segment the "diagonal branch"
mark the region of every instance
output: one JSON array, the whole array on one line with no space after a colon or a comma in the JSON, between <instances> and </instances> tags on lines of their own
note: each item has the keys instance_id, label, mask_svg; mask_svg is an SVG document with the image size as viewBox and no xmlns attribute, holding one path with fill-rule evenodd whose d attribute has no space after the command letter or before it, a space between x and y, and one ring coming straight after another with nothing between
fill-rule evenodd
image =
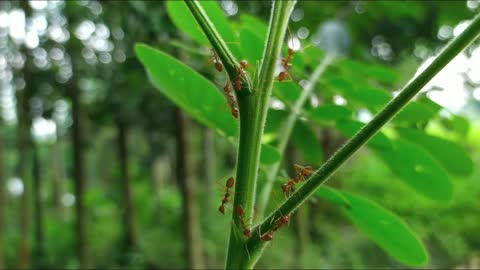
<instances>
[{"instance_id":1,"label":"diagonal branch","mask_svg":"<svg viewBox=\"0 0 480 270\"><path fill-rule=\"evenodd\" d=\"M366 125L359 131L329 159L307 180L305 184L270 215L264 222L253 229L254 234L247 242L247 247L251 254L256 254L261 252L266 243L260 239L259 232L266 232L272 230L275 225L270 221L277 220L284 215L289 215L293 212L305 201L339 168L389 121L408 104L411 99L440 71L457 55L476 39L480 32L480 13L473 20L469 26L445 48L431 64L419 75L408 83L399 95L393 99Z\"/></svg>"}]
</instances>

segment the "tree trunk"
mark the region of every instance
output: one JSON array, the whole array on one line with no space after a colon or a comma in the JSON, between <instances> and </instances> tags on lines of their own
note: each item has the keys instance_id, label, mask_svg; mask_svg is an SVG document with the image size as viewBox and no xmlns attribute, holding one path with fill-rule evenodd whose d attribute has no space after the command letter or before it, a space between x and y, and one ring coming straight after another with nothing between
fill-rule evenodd
<instances>
[{"instance_id":1,"label":"tree trunk","mask_svg":"<svg viewBox=\"0 0 480 270\"><path fill-rule=\"evenodd\" d=\"M183 200L183 219L185 243L185 249L188 265L187 267L191 269L197 269L204 268L203 258L201 249L200 224L198 214L196 194L195 195L196 188L195 184L196 184L193 173L195 168L191 153L192 149L192 139L191 135L192 133L190 120L178 109L175 110L177 149L176 176L180 187Z\"/></svg>"},{"instance_id":2,"label":"tree trunk","mask_svg":"<svg viewBox=\"0 0 480 270\"><path fill-rule=\"evenodd\" d=\"M63 143L63 139L58 131L57 132L57 139L51 147L52 168L53 196L53 203L55 208L55 212L58 217L64 217L65 213L65 208L62 203L62 197L65 191L64 182L66 177L65 176L64 154ZM59 129L57 124L57 131Z\"/></svg>"},{"instance_id":3,"label":"tree trunk","mask_svg":"<svg viewBox=\"0 0 480 270\"><path fill-rule=\"evenodd\" d=\"M41 167L40 160L38 154L38 146L32 143L33 161L33 188L34 210L34 226L35 224L34 233L34 237L35 241L34 246L34 260L35 267L41 268L44 267L43 261L44 253L44 245L43 214L43 208L41 196L41 191L42 187L41 182Z\"/></svg>"},{"instance_id":4,"label":"tree trunk","mask_svg":"<svg viewBox=\"0 0 480 270\"><path fill-rule=\"evenodd\" d=\"M136 246L136 235L135 218L133 198L133 193L129 175L128 150L128 130L125 124L120 121L117 122L118 136L117 135L118 152L121 175L121 185L123 208L122 214L123 218L124 230L123 240L122 241L125 254L132 252Z\"/></svg>"},{"instance_id":5,"label":"tree trunk","mask_svg":"<svg viewBox=\"0 0 480 270\"><path fill-rule=\"evenodd\" d=\"M217 213L216 203L218 203L218 200L215 200L216 196L215 189L216 178L215 173L215 157L214 132L208 128L203 128L203 158L201 164L203 168L203 175L205 179L207 195L207 207L210 218L213 218L213 215Z\"/></svg>"},{"instance_id":6,"label":"tree trunk","mask_svg":"<svg viewBox=\"0 0 480 270\"><path fill-rule=\"evenodd\" d=\"M23 192L21 196L20 211L20 236L19 259L19 268L24 269L31 268L31 206L32 200L31 193L29 169L30 151L30 127L29 106L27 92L28 88L26 88L19 92L17 96L18 134L18 148L19 158L18 167L19 175L23 183Z\"/></svg>"},{"instance_id":7,"label":"tree trunk","mask_svg":"<svg viewBox=\"0 0 480 270\"><path fill-rule=\"evenodd\" d=\"M74 184L75 204L76 222L75 226L76 244L76 252L80 264L80 268L84 269L89 267L88 257L87 226L87 216L84 197L86 184L85 181L85 164L84 141L82 117L82 109L80 101L80 91L74 79L71 84L72 117L73 118L72 131L73 156L74 162Z\"/></svg>"},{"instance_id":8,"label":"tree trunk","mask_svg":"<svg viewBox=\"0 0 480 270\"><path fill-rule=\"evenodd\" d=\"M6 198L5 186L6 182L6 176L5 169L6 169L4 157L4 139L2 130L0 129L0 269L5 269L6 267L4 259L4 252L5 248L4 244L5 239L4 234L5 236L5 220ZM0 127L2 124L0 120Z\"/></svg>"}]
</instances>

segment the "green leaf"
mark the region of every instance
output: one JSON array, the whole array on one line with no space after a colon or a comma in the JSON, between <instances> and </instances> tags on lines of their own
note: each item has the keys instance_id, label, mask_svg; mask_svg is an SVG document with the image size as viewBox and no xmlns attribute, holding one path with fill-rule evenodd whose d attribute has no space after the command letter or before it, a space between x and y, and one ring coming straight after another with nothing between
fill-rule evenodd
<instances>
[{"instance_id":1,"label":"green leaf","mask_svg":"<svg viewBox=\"0 0 480 270\"><path fill-rule=\"evenodd\" d=\"M336 127L343 135L347 137L351 137L365 125L360 122L352 120L342 120L337 122ZM390 140L386 135L379 131L367 144L378 149L391 149L392 147Z\"/></svg>"},{"instance_id":2,"label":"green leaf","mask_svg":"<svg viewBox=\"0 0 480 270\"><path fill-rule=\"evenodd\" d=\"M278 150L274 147L270 145L266 144L262 144L260 160L261 163L266 165L273 164L279 161L281 156Z\"/></svg>"},{"instance_id":3,"label":"green leaf","mask_svg":"<svg viewBox=\"0 0 480 270\"><path fill-rule=\"evenodd\" d=\"M262 140L263 143L270 143L277 138L281 128L285 120L288 115L286 111L282 110L269 109L267 116L267 119Z\"/></svg>"},{"instance_id":4,"label":"green leaf","mask_svg":"<svg viewBox=\"0 0 480 270\"><path fill-rule=\"evenodd\" d=\"M464 117L456 115L453 115L448 118L444 119L442 119L442 124L448 131L457 133L459 136L463 137L467 135L470 127L469 121Z\"/></svg>"},{"instance_id":5,"label":"green leaf","mask_svg":"<svg viewBox=\"0 0 480 270\"><path fill-rule=\"evenodd\" d=\"M158 50L143 44L136 44L135 49L138 58L145 67L154 86L184 111L201 123L222 133L226 136L236 136L238 132L238 123L227 110L223 109L226 105L226 101L224 96L216 86L201 75L176 59Z\"/></svg>"},{"instance_id":6,"label":"green leaf","mask_svg":"<svg viewBox=\"0 0 480 270\"><path fill-rule=\"evenodd\" d=\"M350 98L354 99L357 101L374 110L380 109L391 100L392 96L385 90L365 84L358 84L355 91L350 94Z\"/></svg>"},{"instance_id":7,"label":"green leaf","mask_svg":"<svg viewBox=\"0 0 480 270\"><path fill-rule=\"evenodd\" d=\"M297 83L293 82L274 82L273 89L273 94L283 102L291 106L297 101L301 94L302 88Z\"/></svg>"},{"instance_id":8,"label":"green leaf","mask_svg":"<svg viewBox=\"0 0 480 270\"><path fill-rule=\"evenodd\" d=\"M350 59L344 59L346 60L338 61L337 65L342 75L349 77L353 74L353 75L360 76L368 80L374 80L378 82L383 83L390 85L394 84L399 78L398 74L392 69L386 66L374 63L365 63Z\"/></svg>"},{"instance_id":9,"label":"green leaf","mask_svg":"<svg viewBox=\"0 0 480 270\"><path fill-rule=\"evenodd\" d=\"M428 121L436 115L436 112L426 105L415 101L412 101L401 111L394 118L392 121L397 122L408 122L412 123L423 122Z\"/></svg>"},{"instance_id":10,"label":"green leaf","mask_svg":"<svg viewBox=\"0 0 480 270\"><path fill-rule=\"evenodd\" d=\"M400 139L395 140L391 140L393 147L389 150L385 150L375 149L376 154L385 162L392 171L395 174L402 180L420 193L433 200L442 201L447 201L451 199L452 195L452 187L447 173L443 167L434 159L420 147Z\"/></svg>"},{"instance_id":11,"label":"green leaf","mask_svg":"<svg viewBox=\"0 0 480 270\"><path fill-rule=\"evenodd\" d=\"M175 25L177 27L188 35L194 40L200 43L200 44L209 46L209 42L186 5L183 1L167 1L167 11L170 18ZM237 39L221 7L214 1L200 1L201 5L212 22L216 27L219 33L226 42L236 42Z\"/></svg>"},{"instance_id":12,"label":"green leaf","mask_svg":"<svg viewBox=\"0 0 480 270\"><path fill-rule=\"evenodd\" d=\"M257 61L260 61L263 51L264 44L261 39L248 29L245 28L240 30L240 42L242 50L242 56L254 67Z\"/></svg>"},{"instance_id":13,"label":"green leaf","mask_svg":"<svg viewBox=\"0 0 480 270\"><path fill-rule=\"evenodd\" d=\"M196 22L194 18L183 1L167 1L166 5L168 14L174 25L188 35L194 40L203 45L209 45L209 41L202 31L200 27Z\"/></svg>"},{"instance_id":14,"label":"green leaf","mask_svg":"<svg viewBox=\"0 0 480 270\"><path fill-rule=\"evenodd\" d=\"M426 134L418 130L409 128L397 128L396 130L399 135L410 142L416 144L424 149L428 152L446 169L452 174L457 176L466 177L472 174L473 170L473 162L462 146L454 142L446 140L442 138Z\"/></svg>"},{"instance_id":15,"label":"green leaf","mask_svg":"<svg viewBox=\"0 0 480 270\"><path fill-rule=\"evenodd\" d=\"M294 129L292 133L292 139L293 143L299 151L301 155L305 161L311 164L320 164L323 160L323 151L322 146L314 131L302 121L297 121Z\"/></svg>"},{"instance_id":16,"label":"green leaf","mask_svg":"<svg viewBox=\"0 0 480 270\"><path fill-rule=\"evenodd\" d=\"M241 26L247 28L257 36L263 45L265 42L268 29L268 28L267 24L260 20L256 17L250 15L244 14L242 14L240 18L241 22Z\"/></svg>"},{"instance_id":17,"label":"green leaf","mask_svg":"<svg viewBox=\"0 0 480 270\"><path fill-rule=\"evenodd\" d=\"M346 199L350 202L350 207L344 209L344 214L363 232L378 245L390 255L406 265L413 266L420 266L425 265L428 261L428 255L426 250L422 243L404 221L391 212L375 203L365 198L345 192L341 192Z\"/></svg>"},{"instance_id":18,"label":"green leaf","mask_svg":"<svg viewBox=\"0 0 480 270\"><path fill-rule=\"evenodd\" d=\"M309 111L310 118L317 122L321 124L345 119L350 119L352 116L352 111L346 107L332 104L326 104L319 107L313 109Z\"/></svg>"},{"instance_id":19,"label":"green leaf","mask_svg":"<svg viewBox=\"0 0 480 270\"><path fill-rule=\"evenodd\" d=\"M341 94L348 100L355 102L359 104L375 111L380 109L391 100L391 95L385 90L366 84L367 83L354 82L338 75L334 75L329 77L328 82L330 87L337 93L339 92Z\"/></svg>"},{"instance_id":20,"label":"green leaf","mask_svg":"<svg viewBox=\"0 0 480 270\"><path fill-rule=\"evenodd\" d=\"M332 203L349 208L351 205L349 200L339 191L331 187L330 187L323 185L315 192L316 195Z\"/></svg>"}]
</instances>

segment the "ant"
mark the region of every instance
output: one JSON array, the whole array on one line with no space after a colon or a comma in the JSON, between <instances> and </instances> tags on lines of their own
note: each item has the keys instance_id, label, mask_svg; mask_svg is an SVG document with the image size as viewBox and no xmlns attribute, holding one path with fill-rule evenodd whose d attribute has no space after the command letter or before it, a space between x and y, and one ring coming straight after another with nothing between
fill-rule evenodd
<instances>
[{"instance_id":1,"label":"ant","mask_svg":"<svg viewBox=\"0 0 480 270\"><path fill-rule=\"evenodd\" d=\"M260 239L264 241L269 241L273 240L273 236L276 231L287 224L288 224L289 220L289 216L287 215L282 215L278 220L277 218L276 224L272 230L260 236Z\"/></svg>"},{"instance_id":2,"label":"ant","mask_svg":"<svg viewBox=\"0 0 480 270\"><path fill-rule=\"evenodd\" d=\"M218 56L218 55L213 48L209 49L212 51L212 56L210 57L210 61L215 63L215 68L218 72L222 72L223 70L223 66Z\"/></svg>"},{"instance_id":3,"label":"ant","mask_svg":"<svg viewBox=\"0 0 480 270\"><path fill-rule=\"evenodd\" d=\"M293 49L289 48L288 50L288 54L286 58L284 58L281 60L283 64L282 65L284 69L284 71L281 71L278 76L278 79L280 82L286 79L287 76L289 76L288 69L293 65L290 63L292 60L295 52Z\"/></svg>"},{"instance_id":4,"label":"ant","mask_svg":"<svg viewBox=\"0 0 480 270\"><path fill-rule=\"evenodd\" d=\"M228 79L224 88L224 92L227 98L227 101L231 109L232 116L237 119L238 119L238 109L236 105L235 97L232 92L231 89L231 87L228 81Z\"/></svg>"},{"instance_id":5,"label":"ant","mask_svg":"<svg viewBox=\"0 0 480 270\"><path fill-rule=\"evenodd\" d=\"M235 88L237 91L241 91L242 87L242 81L247 72L246 69L248 67L248 63L245 59L240 62L240 66L236 66L237 76L235 80L234 79L234 84Z\"/></svg>"},{"instance_id":6,"label":"ant","mask_svg":"<svg viewBox=\"0 0 480 270\"><path fill-rule=\"evenodd\" d=\"M289 223L289 216L287 215L282 215L277 221L277 222L276 226L271 230L274 232L275 232L282 227Z\"/></svg>"},{"instance_id":7,"label":"ant","mask_svg":"<svg viewBox=\"0 0 480 270\"><path fill-rule=\"evenodd\" d=\"M243 207L240 205L238 205L236 209L236 211L239 217L241 223L242 231L243 229L243 234L248 238L252 237L251 236L251 231L247 226L247 225L245 221L245 213Z\"/></svg>"},{"instance_id":8,"label":"ant","mask_svg":"<svg viewBox=\"0 0 480 270\"><path fill-rule=\"evenodd\" d=\"M234 179L235 178L231 177L226 181L226 191L223 199L222 200L221 204L219 208L219 211L223 214L225 214L225 206L229 201L230 194L230 190L229 189L233 187L234 183Z\"/></svg>"},{"instance_id":9,"label":"ant","mask_svg":"<svg viewBox=\"0 0 480 270\"><path fill-rule=\"evenodd\" d=\"M289 179L287 183L282 185L282 190L285 196L286 196L289 191L293 191L295 185L309 176L314 172L311 166L302 167L302 166L295 164L294 163L294 168L297 173L297 175L293 180Z\"/></svg>"}]
</instances>

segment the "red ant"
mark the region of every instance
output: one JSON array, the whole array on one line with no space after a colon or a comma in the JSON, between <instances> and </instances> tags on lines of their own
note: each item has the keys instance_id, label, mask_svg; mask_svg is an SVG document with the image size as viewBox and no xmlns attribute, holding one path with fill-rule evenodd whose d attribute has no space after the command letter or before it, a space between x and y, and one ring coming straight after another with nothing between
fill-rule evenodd
<instances>
[{"instance_id":1,"label":"red ant","mask_svg":"<svg viewBox=\"0 0 480 270\"><path fill-rule=\"evenodd\" d=\"M282 215L277 221L277 222L276 226L271 230L274 232L275 232L282 227L289 223L289 216L287 215Z\"/></svg>"},{"instance_id":2,"label":"red ant","mask_svg":"<svg viewBox=\"0 0 480 270\"><path fill-rule=\"evenodd\" d=\"M239 91L241 91L242 87L242 81L247 72L246 69L248 65L248 63L246 60L242 60L239 67L236 67L237 72L237 76L234 81L234 85L236 90Z\"/></svg>"},{"instance_id":3,"label":"red ant","mask_svg":"<svg viewBox=\"0 0 480 270\"><path fill-rule=\"evenodd\" d=\"M231 87L228 81L227 81L225 86L224 89L225 94L227 98L227 101L231 109L232 116L237 119L238 119L238 109L236 105L235 97L232 92L231 89Z\"/></svg>"},{"instance_id":4,"label":"red ant","mask_svg":"<svg viewBox=\"0 0 480 270\"><path fill-rule=\"evenodd\" d=\"M289 179L287 183L283 185L282 186L282 190L285 196L286 196L289 191L291 190L293 191L294 186L298 183L303 180L305 180L305 176L306 177L310 176L314 172L311 166L302 167L302 166L295 164L294 165L295 171L297 172L297 176L293 179Z\"/></svg>"},{"instance_id":5,"label":"red ant","mask_svg":"<svg viewBox=\"0 0 480 270\"><path fill-rule=\"evenodd\" d=\"M290 66L292 66L291 62L293 58L295 51L291 48L289 48L287 57L286 57L281 60L283 64L282 65L285 70L279 73L278 78L278 79L280 82L286 79L287 76L289 75L288 70Z\"/></svg>"},{"instance_id":6,"label":"red ant","mask_svg":"<svg viewBox=\"0 0 480 270\"><path fill-rule=\"evenodd\" d=\"M215 68L218 72L222 72L223 68L223 66L219 59L218 55L213 48L211 48L212 54L210 61L214 62L215 66Z\"/></svg>"},{"instance_id":7,"label":"red ant","mask_svg":"<svg viewBox=\"0 0 480 270\"><path fill-rule=\"evenodd\" d=\"M289 216L287 215L282 215L276 222L276 224L272 230L260 236L260 239L264 241L269 241L273 240L273 236L276 231L287 224L288 224L289 220Z\"/></svg>"},{"instance_id":8,"label":"red ant","mask_svg":"<svg viewBox=\"0 0 480 270\"><path fill-rule=\"evenodd\" d=\"M249 230L245 221L245 213L243 207L240 205L238 205L236 209L237 214L238 214L241 224L242 230L243 230L243 234L248 238L252 237L251 236L251 232L250 228Z\"/></svg>"},{"instance_id":9,"label":"red ant","mask_svg":"<svg viewBox=\"0 0 480 270\"><path fill-rule=\"evenodd\" d=\"M221 204L219 208L219 211L223 214L225 214L225 206L229 201L230 194L230 190L229 189L233 187L234 183L234 179L235 178L231 177L226 181L226 191L223 199L222 200Z\"/></svg>"}]
</instances>

